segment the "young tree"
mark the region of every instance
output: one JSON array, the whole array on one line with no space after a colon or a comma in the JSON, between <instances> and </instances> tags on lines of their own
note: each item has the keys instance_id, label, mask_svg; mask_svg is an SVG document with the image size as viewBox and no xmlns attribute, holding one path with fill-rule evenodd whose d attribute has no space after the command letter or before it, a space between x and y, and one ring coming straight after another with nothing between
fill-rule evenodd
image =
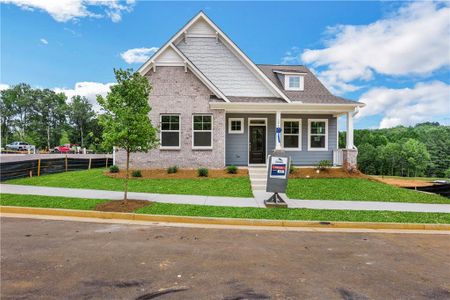
<instances>
[{"instance_id":1,"label":"young tree","mask_svg":"<svg viewBox=\"0 0 450 300\"><path fill-rule=\"evenodd\" d=\"M96 97L104 112L100 117L100 123L104 127L103 136L103 142L110 148L114 146L120 147L126 151L126 174L124 192L124 200L126 204L128 193L129 165L131 152L145 152L157 146L157 130L152 125L148 115L151 109L148 102L148 99L151 87L147 79L138 73L133 73L131 69L125 70L119 69L114 71L117 82L117 84L112 86L110 91L105 98L99 95Z\"/></svg>"},{"instance_id":2,"label":"young tree","mask_svg":"<svg viewBox=\"0 0 450 300\"><path fill-rule=\"evenodd\" d=\"M70 122L74 127L77 133L77 141L80 140L80 146L84 148L85 142L85 137L88 132L90 126L94 117L95 117L95 113L92 108L92 106L85 97L82 97L77 95L77 96L72 97L72 101L69 105L69 118Z\"/></svg>"}]
</instances>

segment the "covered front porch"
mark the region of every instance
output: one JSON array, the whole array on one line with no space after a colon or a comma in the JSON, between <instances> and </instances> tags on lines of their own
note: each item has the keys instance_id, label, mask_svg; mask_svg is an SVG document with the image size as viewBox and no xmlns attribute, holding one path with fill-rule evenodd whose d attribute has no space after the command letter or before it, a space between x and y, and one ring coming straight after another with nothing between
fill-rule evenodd
<instances>
[{"instance_id":1,"label":"covered front porch","mask_svg":"<svg viewBox=\"0 0 450 300\"><path fill-rule=\"evenodd\" d=\"M357 111L354 107L349 107L344 105L310 106L288 103L274 105L249 103L245 105L240 103L239 107L230 103L214 103L211 107L216 109L221 108L226 110L225 155L225 165L250 166L265 165L268 156L276 149L287 151L291 157L294 166L315 166L321 161L328 160L335 166L341 166L346 164L346 159L349 151L353 153L354 161L352 166L356 167L356 150L353 143L353 118ZM338 117L345 115L347 120L346 125L347 137L345 149L339 149Z\"/></svg>"}]
</instances>

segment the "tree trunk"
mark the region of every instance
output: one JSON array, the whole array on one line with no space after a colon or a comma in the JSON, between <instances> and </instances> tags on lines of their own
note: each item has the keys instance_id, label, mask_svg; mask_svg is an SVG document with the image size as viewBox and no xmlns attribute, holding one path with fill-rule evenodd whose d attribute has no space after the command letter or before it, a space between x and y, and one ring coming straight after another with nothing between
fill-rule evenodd
<instances>
[{"instance_id":1,"label":"tree trunk","mask_svg":"<svg viewBox=\"0 0 450 300\"><path fill-rule=\"evenodd\" d=\"M50 150L50 126L47 126L47 142L48 150Z\"/></svg>"},{"instance_id":2,"label":"tree trunk","mask_svg":"<svg viewBox=\"0 0 450 300\"><path fill-rule=\"evenodd\" d=\"M124 202L127 203L128 189L129 170L129 161L130 153L127 149L126 169L125 185L124 198Z\"/></svg>"},{"instance_id":3,"label":"tree trunk","mask_svg":"<svg viewBox=\"0 0 450 300\"><path fill-rule=\"evenodd\" d=\"M83 128L81 125L80 129L81 135L81 146L83 149L84 144L83 137Z\"/></svg>"}]
</instances>

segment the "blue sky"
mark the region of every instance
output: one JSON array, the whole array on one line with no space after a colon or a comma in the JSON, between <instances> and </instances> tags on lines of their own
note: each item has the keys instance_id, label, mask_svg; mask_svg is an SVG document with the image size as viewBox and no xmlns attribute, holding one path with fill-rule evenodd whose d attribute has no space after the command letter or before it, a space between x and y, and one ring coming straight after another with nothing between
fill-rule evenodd
<instances>
[{"instance_id":1,"label":"blue sky","mask_svg":"<svg viewBox=\"0 0 450 300\"><path fill-rule=\"evenodd\" d=\"M157 2L144 1L111 2L101 5L92 5L82 0L71 0L71 5L58 6L55 2L42 0L39 5L30 0L1 0L1 86L26 82L35 87L51 88L69 95L79 93L93 100L96 92L103 94L114 80L112 70L117 67L138 69L140 63L126 63L121 54L131 49L146 48L160 47L198 11L202 10L256 63L269 63L304 64L313 69L325 85L336 94L352 99L367 102L367 107L361 113L355 124L355 128L368 128L389 127L401 124L410 125L427 120L450 124L450 104L450 24L448 3L418 2Z\"/></svg>"}]
</instances>

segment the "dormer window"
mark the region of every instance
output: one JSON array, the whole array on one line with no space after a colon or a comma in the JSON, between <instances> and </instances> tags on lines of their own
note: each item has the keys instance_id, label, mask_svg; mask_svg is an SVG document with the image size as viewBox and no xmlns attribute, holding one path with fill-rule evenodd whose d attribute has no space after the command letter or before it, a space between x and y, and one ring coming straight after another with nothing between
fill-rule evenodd
<instances>
[{"instance_id":1,"label":"dormer window","mask_svg":"<svg viewBox=\"0 0 450 300\"><path fill-rule=\"evenodd\" d=\"M296 91L303 91L304 87L304 77L299 75L285 75L285 90Z\"/></svg>"}]
</instances>

